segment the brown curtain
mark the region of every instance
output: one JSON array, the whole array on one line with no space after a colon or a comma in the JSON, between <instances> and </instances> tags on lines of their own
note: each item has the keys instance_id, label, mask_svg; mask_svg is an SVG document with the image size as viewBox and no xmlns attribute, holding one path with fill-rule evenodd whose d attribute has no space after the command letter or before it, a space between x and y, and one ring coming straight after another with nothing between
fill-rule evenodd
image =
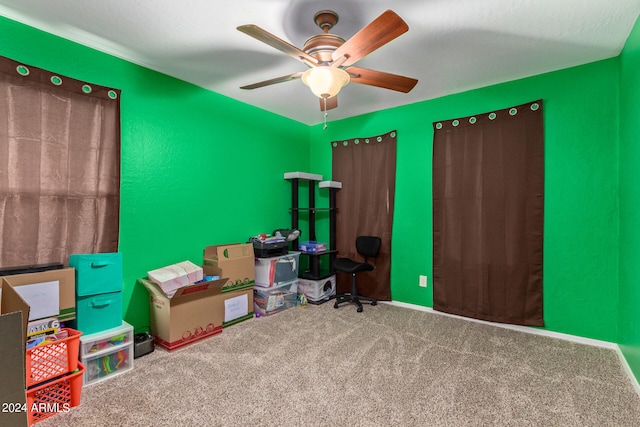
<instances>
[{"instance_id":1,"label":"brown curtain","mask_svg":"<svg viewBox=\"0 0 640 427\"><path fill-rule=\"evenodd\" d=\"M119 227L120 141L120 91L76 80L8 59L0 56L0 181L0 267L17 266L59 262L67 265L69 253L117 252Z\"/></svg>"},{"instance_id":2,"label":"brown curtain","mask_svg":"<svg viewBox=\"0 0 640 427\"><path fill-rule=\"evenodd\" d=\"M537 101L485 114L434 123L433 166L433 289L434 309L445 312L484 320L523 325L543 326L542 284L543 234L544 151L542 101Z\"/></svg>"},{"instance_id":3,"label":"brown curtain","mask_svg":"<svg viewBox=\"0 0 640 427\"><path fill-rule=\"evenodd\" d=\"M390 279L391 242L394 205L396 156L396 130L383 135L332 142L332 154L333 162L332 179L342 183L342 188L336 194L336 233L338 256L361 260L364 259L356 252L355 243L356 237L362 235L378 236L383 240L376 268L373 272L358 273L358 294L380 300L391 300ZM344 274L337 274L337 292L351 292L351 277Z\"/></svg>"}]
</instances>

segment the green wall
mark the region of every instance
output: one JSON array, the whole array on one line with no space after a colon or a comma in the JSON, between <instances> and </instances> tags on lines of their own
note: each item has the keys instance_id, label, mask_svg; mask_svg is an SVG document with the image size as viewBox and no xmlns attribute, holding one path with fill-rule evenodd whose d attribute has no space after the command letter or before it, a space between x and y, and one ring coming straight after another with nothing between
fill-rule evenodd
<instances>
[{"instance_id":1,"label":"green wall","mask_svg":"<svg viewBox=\"0 0 640 427\"><path fill-rule=\"evenodd\" d=\"M640 167L640 120L640 105L638 101L640 97L640 22L637 22L620 56L620 106L620 164L619 169L620 187L620 300L619 345L636 378L640 378L640 267L640 206L640 175L638 171Z\"/></svg>"},{"instance_id":2,"label":"green wall","mask_svg":"<svg viewBox=\"0 0 640 427\"><path fill-rule=\"evenodd\" d=\"M125 319L140 331L148 327L148 292L135 282L149 270L185 260L200 263L205 245L247 241L251 235L290 225L290 184L282 178L285 171L308 169L308 127L161 74L0 17L0 55L71 77L106 86L122 89L121 107L122 139L120 243L124 266L124 303Z\"/></svg>"},{"instance_id":3,"label":"green wall","mask_svg":"<svg viewBox=\"0 0 640 427\"><path fill-rule=\"evenodd\" d=\"M431 282L427 289L418 287L418 274L431 275L431 162L433 121L486 112L543 98L545 121L545 181L544 280L546 329L596 339L627 343L627 354L639 353L640 334L632 314L640 296L631 284L638 274L632 263L637 257L637 196L633 166L639 155L631 142L637 137L635 127L618 124L619 101L628 109L619 118L631 121L636 112L632 99L640 89L633 71L639 66L637 32L622 57L330 123L325 131L321 125L309 127L0 17L0 54L30 64L94 83L122 89L122 170L120 250L124 257L125 318L138 329L147 327L147 294L134 283L150 269L187 259L199 262L205 245L246 240L250 235L289 225L290 186L282 177L284 171L301 170L331 176L331 141L376 135L394 129L398 131L397 182L392 251L392 294L395 301L432 307ZM618 99L619 72L622 68L623 83L633 92ZM621 153L623 160L618 169L618 128L622 136ZM623 182L618 209L618 172ZM319 205L326 204L326 195L320 191ZM618 269L623 282L618 286Z\"/></svg>"},{"instance_id":4,"label":"green wall","mask_svg":"<svg viewBox=\"0 0 640 427\"><path fill-rule=\"evenodd\" d=\"M326 131L320 126L313 127L311 135L312 151L311 168L331 177L331 154L330 141L377 135L393 129L397 129L397 178L392 250L391 290L393 300L432 307L432 289L418 287L418 275L425 274L431 278L432 268L431 160L433 134L431 125L434 121L487 112L543 98L545 129L544 315L547 330L614 342L617 338L618 214L617 197L618 59L610 59L578 67L330 123ZM420 82L415 91L430 82ZM349 96L347 86L343 96Z\"/></svg>"}]
</instances>

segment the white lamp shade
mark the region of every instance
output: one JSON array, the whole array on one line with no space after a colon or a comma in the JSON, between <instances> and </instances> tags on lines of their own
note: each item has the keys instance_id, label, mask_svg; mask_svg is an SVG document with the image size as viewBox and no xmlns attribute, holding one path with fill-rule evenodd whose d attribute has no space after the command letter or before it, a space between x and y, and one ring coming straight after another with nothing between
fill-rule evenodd
<instances>
[{"instance_id":1,"label":"white lamp shade","mask_svg":"<svg viewBox=\"0 0 640 427\"><path fill-rule=\"evenodd\" d=\"M339 92L350 80L349 74L342 69L336 67L322 66L311 68L305 71L302 76L303 83L308 86L315 95L320 98L330 98L336 96Z\"/></svg>"}]
</instances>

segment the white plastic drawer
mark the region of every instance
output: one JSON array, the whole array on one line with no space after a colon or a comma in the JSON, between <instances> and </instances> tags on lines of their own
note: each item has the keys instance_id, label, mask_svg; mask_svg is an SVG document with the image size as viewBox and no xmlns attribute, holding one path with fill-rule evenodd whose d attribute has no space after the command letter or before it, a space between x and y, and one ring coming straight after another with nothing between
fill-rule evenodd
<instances>
[{"instance_id":1,"label":"white plastic drawer","mask_svg":"<svg viewBox=\"0 0 640 427\"><path fill-rule=\"evenodd\" d=\"M134 342L133 327L125 322L123 321L121 326L103 331L85 335L80 337L80 356L91 356L97 353L101 353L110 349L122 346L124 344L129 344Z\"/></svg>"},{"instance_id":2,"label":"white plastic drawer","mask_svg":"<svg viewBox=\"0 0 640 427\"><path fill-rule=\"evenodd\" d=\"M80 359L85 367L85 372L83 378L83 385L89 385L94 384L116 376L132 369L134 361L134 352L133 341L129 344L123 345L94 355L84 356Z\"/></svg>"}]
</instances>

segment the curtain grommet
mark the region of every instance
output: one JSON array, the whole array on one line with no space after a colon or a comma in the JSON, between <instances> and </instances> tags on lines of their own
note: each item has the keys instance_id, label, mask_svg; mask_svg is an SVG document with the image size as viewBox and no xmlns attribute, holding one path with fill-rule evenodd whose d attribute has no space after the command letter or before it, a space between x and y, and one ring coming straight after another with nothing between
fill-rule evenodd
<instances>
[{"instance_id":1,"label":"curtain grommet","mask_svg":"<svg viewBox=\"0 0 640 427\"><path fill-rule=\"evenodd\" d=\"M30 72L29 68L23 65L19 65L16 67L16 71L22 76L28 76Z\"/></svg>"}]
</instances>

